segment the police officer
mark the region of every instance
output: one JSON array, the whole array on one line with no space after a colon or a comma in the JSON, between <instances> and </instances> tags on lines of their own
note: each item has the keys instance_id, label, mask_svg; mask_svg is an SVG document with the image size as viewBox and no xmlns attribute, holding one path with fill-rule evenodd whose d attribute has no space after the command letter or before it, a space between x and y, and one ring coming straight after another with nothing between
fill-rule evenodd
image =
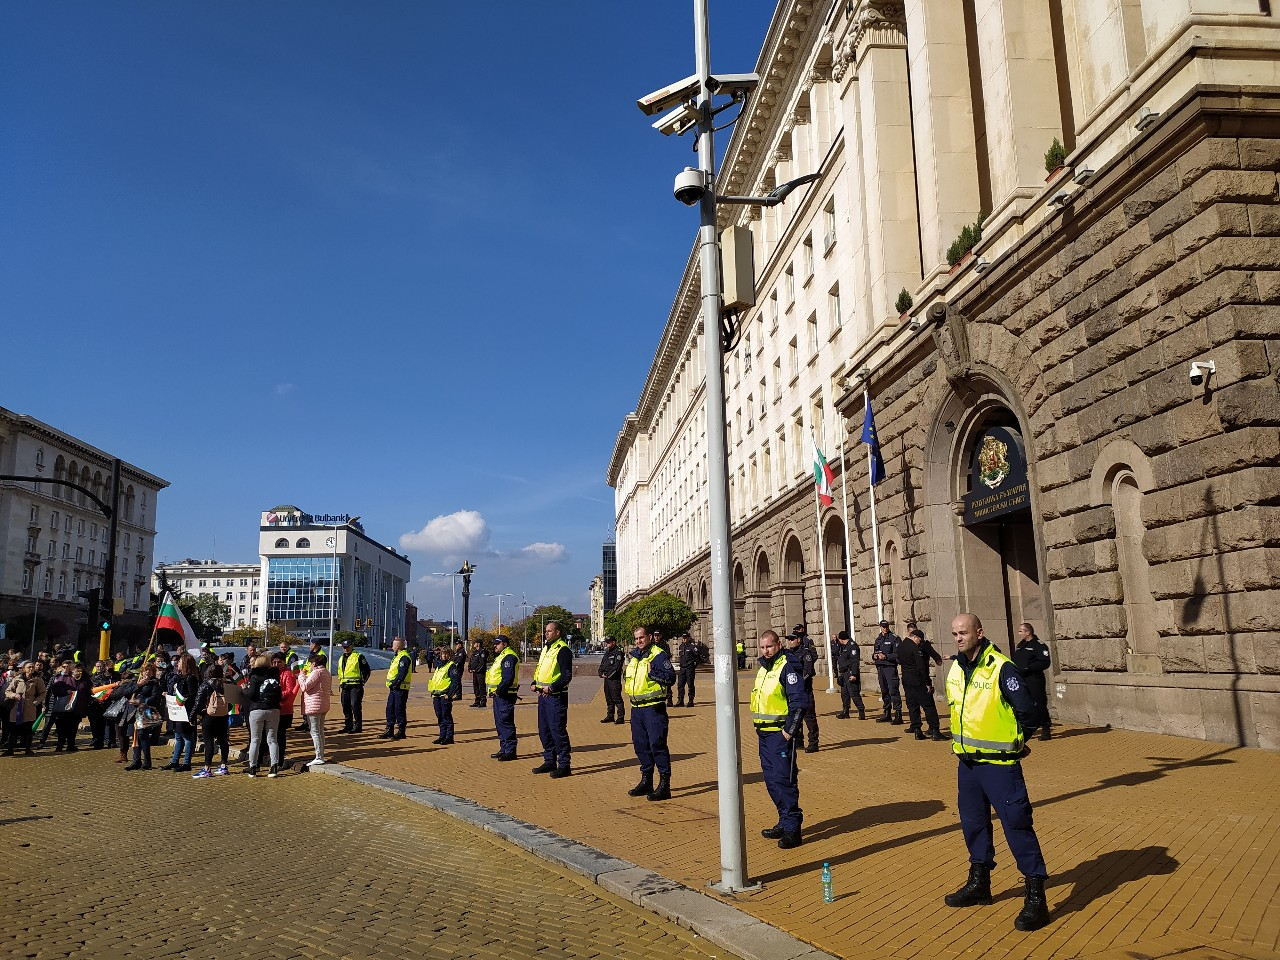
<instances>
[{"instance_id":1,"label":"police officer","mask_svg":"<svg viewBox=\"0 0 1280 960\"><path fill-rule=\"evenodd\" d=\"M954 618L950 626L959 651L947 675L946 688L951 710L952 751L958 756L958 809L969 854L970 872L965 886L944 898L949 907L964 907L992 902L990 874L995 864L991 812L993 806L1000 819L1009 849L1025 879L1025 902L1013 926L1022 931L1038 930L1049 922L1044 886L1048 875L1033 825L1032 810L1019 760L1023 751L1023 724L1036 716L1038 708L1016 666L986 640L980 619L965 612Z\"/></svg>"},{"instance_id":2,"label":"police officer","mask_svg":"<svg viewBox=\"0 0 1280 960\"><path fill-rule=\"evenodd\" d=\"M1036 635L1031 624L1024 622L1018 627L1016 643L1011 659L1025 679L1027 687L1038 707L1038 711L1026 731L1028 737L1032 736L1038 726L1041 740L1051 740L1051 720L1047 704L1046 673L1051 665L1049 649Z\"/></svg>"},{"instance_id":3,"label":"police officer","mask_svg":"<svg viewBox=\"0 0 1280 960\"><path fill-rule=\"evenodd\" d=\"M902 688L910 718L910 724L905 731L914 735L916 740L927 740L944 741L948 739L940 731L938 714L934 700L930 662L923 648L924 636L919 630L910 630L905 638L900 641L898 649L898 660L901 671ZM928 727L928 735L921 730L921 710Z\"/></svg>"},{"instance_id":4,"label":"police officer","mask_svg":"<svg viewBox=\"0 0 1280 960\"><path fill-rule=\"evenodd\" d=\"M477 641L473 643L472 651L468 660L467 668L471 675L473 695L473 702L470 706L474 708L484 708L487 704L487 698L485 682L485 675L488 665L488 655L481 643Z\"/></svg>"},{"instance_id":5,"label":"police officer","mask_svg":"<svg viewBox=\"0 0 1280 960\"><path fill-rule=\"evenodd\" d=\"M209 668L217 662L218 658L211 644L207 642L201 645L200 650L200 656L197 662L197 666L200 672L202 678L206 676Z\"/></svg>"},{"instance_id":6,"label":"police officer","mask_svg":"<svg viewBox=\"0 0 1280 960\"><path fill-rule=\"evenodd\" d=\"M611 636L604 637L605 648L598 670L598 675L602 678L606 705L606 717L599 722L621 724L625 721L622 691L623 681L623 672L626 656L618 646L615 638Z\"/></svg>"},{"instance_id":7,"label":"police officer","mask_svg":"<svg viewBox=\"0 0 1280 960\"><path fill-rule=\"evenodd\" d=\"M348 639L341 642L342 652L338 662L338 676L341 702L344 718L343 733L362 733L362 706L364 687L371 673L371 668L363 654L354 650L353 640Z\"/></svg>"},{"instance_id":8,"label":"police officer","mask_svg":"<svg viewBox=\"0 0 1280 960\"><path fill-rule=\"evenodd\" d=\"M882 715L876 718L876 722L902 723L897 654L900 638L891 632L889 622L883 619L879 624L880 632L875 641L873 652L873 661L876 667L882 701Z\"/></svg>"},{"instance_id":9,"label":"police officer","mask_svg":"<svg viewBox=\"0 0 1280 960\"><path fill-rule=\"evenodd\" d=\"M457 640L451 655L452 659L458 668L455 675L450 693L451 699L461 701L463 697L462 690L462 675L467 663L467 657L465 643L461 640Z\"/></svg>"},{"instance_id":10,"label":"police officer","mask_svg":"<svg viewBox=\"0 0 1280 960\"><path fill-rule=\"evenodd\" d=\"M849 718L851 702L857 708L859 720L866 720L864 703L861 694L860 669L860 647L851 637L848 631L842 630L836 635L835 654L835 666L842 699L842 710L836 717L843 719Z\"/></svg>"},{"instance_id":11,"label":"police officer","mask_svg":"<svg viewBox=\"0 0 1280 960\"><path fill-rule=\"evenodd\" d=\"M302 661L300 657L296 652L292 650L290 643L287 639L282 639L278 646L278 650L284 661L285 666L291 670L297 669L301 665Z\"/></svg>"},{"instance_id":12,"label":"police officer","mask_svg":"<svg viewBox=\"0 0 1280 960\"><path fill-rule=\"evenodd\" d=\"M746 668L746 659L745 646L742 640L738 639L736 643L735 648L736 652L738 669L742 670Z\"/></svg>"},{"instance_id":13,"label":"police officer","mask_svg":"<svg viewBox=\"0 0 1280 960\"><path fill-rule=\"evenodd\" d=\"M805 697L802 679L797 665L782 649L777 633L767 629L759 639L760 665L750 698L753 723L757 731L760 761L766 788L778 811L778 821L775 826L762 830L762 837L777 840L780 848L789 849L800 845L803 813L799 805L796 756L792 740L803 723Z\"/></svg>"},{"instance_id":14,"label":"police officer","mask_svg":"<svg viewBox=\"0 0 1280 960\"><path fill-rule=\"evenodd\" d=\"M682 634L677 653L679 664L679 670L677 686L677 698L676 707L694 707L695 681L700 652L697 644L687 632ZM688 692L686 701L686 686Z\"/></svg>"},{"instance_id":15,"label":"police officer","mask_svg":"<svg viewBox=\"0 0 1280 960\"><path fill-rule=\"evenodd\" d=\"M634 630L635 647L627 658L623 689L631 704L631 726L634 750L641 766L641 779L628 793L632 797L646 796L651 802L670 799L671 758L667 743L669 720L666 707L666 692L676 681L676 674L668 654L654 643L650 630L644 626ZM659 775L659 784L654 788L653 777L655 766Z\"/></svg>"},{"instance_id":16,"label":"police officer","mask_svg":"<svg viewBox=\"0 0 1280 960\"><path fill-rule=\"evenodd\" d=\"M816 703L813 693L813 681L816 674L817 653L813 643L806 644L802 625L798 625L799 629L788 636L784 643L784 648L788 656L796 665L799 670L804 690L804 726L796 729L794 746L796 750L803 750L808 753L817 752L819 748L818 737L819 733L816 712Z\"/></svg>"},{"instance_id":17,"label":"police officer","mask_svg":"<svg viewBox=\"0 0 1280 960\"><path fill-rule=\"evenodd\" d=\"M535 669L533 685L538 694L538 726L544 761L539 767L534 768L533 773L549 773L553 779L571 776L571 745L567 727L568 701L567 688L572 679L573 654L562 636L560 625L555 621L547 621L544 630L544 646Z\"/></svg>"},{"instance_id":18,"label":"police officer","mask_svg":"<svg viewBox=\"0 0 1280 960\"><path fill-rule=\"evenodd\" d=\"M431 742L440 745L448 745L454 743L453 692L461 668L456 658L444 658L434 670L428 682L428 690L432 697L433 705L439 728L438 737Z\"/></svg>"},{"instance_id":19,"label":"police officer","mask_svg":"<svg viewBox=\"0 0 1280 960\"><path fill-rule=\"evenodd\" d=\"M407 701L413 673L411 659L401 638L397 637L392 642L393 655L387 672L386 683L388 689L386 711L386 729L379 739L405 739L407 722Z\"/></svg>"},{"instance_id":20,"label":"police officer","mask_svg":"<svg viewBox=\"0 0 1280 960\"><path fill-rule=\"evenodd\" d=\"M504 635L498 635L494 641L494 655L487 669L486 678L487 691L491 699L500 750L490 756L501 761L517 760L517 739L515 723L515 705L518 698L519 676L519 658L510 648L510 639Z\"/></svg>"}]
</instances>

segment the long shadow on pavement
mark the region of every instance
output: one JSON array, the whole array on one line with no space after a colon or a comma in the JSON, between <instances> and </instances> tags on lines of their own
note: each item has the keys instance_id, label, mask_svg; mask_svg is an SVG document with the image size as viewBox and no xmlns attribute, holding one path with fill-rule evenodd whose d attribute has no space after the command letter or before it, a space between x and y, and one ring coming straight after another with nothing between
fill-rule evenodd
<instances>
[{"instance_id":1,"label":"long shadow on pavement","mask_svg":"<svg viewBox=\"0 0 1280 960\"><path fill-rule=\"evenodd\" d=\"M1181 863L1169 854L1168 848L1163 846L1149 846L1135 850L1113 850L1081 863L1064 873L1054 876L1050 881L1050 888L1072 885L1071 893L1066 899L1052 908L1055 919L1082 909L1094 901L1106 897L1124 884L1151 876L1173 874Z\"/></svg>"},{"instance_id":2,"label":"long shadow on pavement","mask_svg":"<svg viewBox=\"0 0 1280 960\"><path fill-rule=\"evenodd\" d=\"M633 755L629 755L624 759L608 763L604 763L581 767L575 764L573 768L574 775L600 773L631 768L639 769L639 760ZM703 754L697 753L689 754L671 754L671 760L673 764L696 758Z\"/></svg>"}]
</instances>

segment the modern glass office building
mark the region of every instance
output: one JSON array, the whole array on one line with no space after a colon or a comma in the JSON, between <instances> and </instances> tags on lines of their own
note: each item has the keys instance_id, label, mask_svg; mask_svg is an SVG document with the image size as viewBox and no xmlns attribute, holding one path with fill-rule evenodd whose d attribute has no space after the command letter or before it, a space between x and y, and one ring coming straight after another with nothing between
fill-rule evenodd
<instances>
[{"instance_id":1,"label":"modern glass office building","mask_svg":"<svg viewBox=\"0 0 1280 960\"><path fill-rule=\"evenodd\" d=\"M409 560L367 536L357 518L346 515L314 515L288 504L263 512L260 529L261 576L266 585L266 604L258 624L275 623L304 638L328 639L332 622L336 631L353 630L366 635L376 645L404 635L406 587L410 574Z\"/></svg>"}]
</instances>

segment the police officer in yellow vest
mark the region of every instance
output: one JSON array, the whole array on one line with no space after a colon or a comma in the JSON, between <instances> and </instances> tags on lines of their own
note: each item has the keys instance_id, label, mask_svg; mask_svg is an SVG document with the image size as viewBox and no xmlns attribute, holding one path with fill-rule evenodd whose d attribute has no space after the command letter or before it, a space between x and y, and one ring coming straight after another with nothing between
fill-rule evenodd
<instances>
[{"instance_id":1,"label":"police officer in yellow vest","mask_svg":"<svg viewBox=\"0 0 1280 960\"><path fill-rule=\"evenodd\" d=\"M397 636L392 643L393 655L387 672L386 683L388 690L386 712L386 729L379 739L404 739L407 722L407 700L412 678L412 663L403 640Z\"/></svg>"},{"instance_id":2,"label":"police officer in yellow vest","mask_svg":"<svg viewBox=\"0 0 1280 960\"><path fill-rule=\"evenodd\" d=\"M533 685L538 694L538 719L539 735L543 748L544 763L533 769L533 773L549 773L554 778L571 776L571 744L567 729L567 688L572 679L572 652L562 637L560 625L554 621L547 621L544 631L544 647L535 670Z\"/></svg>"},{"instance_id":3,"label":"police officer in yellow vest","mask_svg":"<svg viewBox=\"0 0 1280 960\"><path fill-rule=\"evenodd\" d=\"M760 665L750 699L753 722L758 735L759 755L766 788L778 811L778 821L775 826L762 830L762 837L777 840L780 848L789 849L800 845L803 813L799 805L798 774L793 738L803 722L806 698L800 665L783 650L777 633L767 629L759 639Z\"/></svg>"},{"instance_id":4,"label":"police officer in yellow vest","mask_svg":"<svg viewBox=\"0 0 1280 960\"><path fill-rule=\"evenodd\" d=\"M1035 719L1037 707L1015 665L985 638L980 619L965 612L952 620L951 629L958 651L945 683L951 714L952 748L958 759L958 810L970 860L969 880L962 888L944 898L949 907L962 907L992 903L990 872L995 867L991 807L1000 818L1009 849L1025 879L1025 903L1014 924L1017 930L1037 930L1050 922L1044 888L1047 871L1033 826L1032 809L1019 761L1023 751L1023 724Z\"/></svg>"},{"instance_id":5,"label":"police officer in yellow vest","mask_svg":"<svg viewBox=\"0 0 1280 960\"><path fill-rule=\"evenodd\" d=\"M641 766L641 780L628 792L631 797L645 796L650 802L670 799L671 758L667 743L669 720L666 707L666 698L677 678L668 653L654 643L651 631L644 626L634 630L635 647L629 654L624 673L623 692L631 704L631 726L634 749ZM659 783L655 790L653 779L655 766L659 775Z\"/></svg>"},{"instance_id":6,"label":"police officer in yellow vest","mask_svg":"<svg viewBox=\"0 0 1280 960\"><path fill-rule=\"evenodd\" d=\"M456 658L445 656L438 661L440 665L434 669L428 685L439 727L439 735L432 743L442 745L448 745L454 743L454 722L452 712L453 691L455 682L460 679L461 667Z\"/></svg>"},{"instance_id":7,"label":"police officer in yellow vest","mask_svg":"<svg viewBox=\"0 0 1280 960\"><path fill-rule=\"evenodd\" d=\"M338 662L338 678L340 686L341 704L344 716L343 733L360 733L362 729L362 706L364 687L371 673L371 669L365 656L354 649L353 640L347 639L342 642L342 653Z\"/></svg>"},{"instance_id":8,"label":"police officer in yellow vest","mask_svg":"<svg viewBox=\"0 0 1280 960\"><path fill-rule=\"evenodd\" d=\"M509 761L517 759L517 741L514 709L518 698L519 678L519 658L510 648L510 639L504 635L498 635L494 641L494 654L486 673L486 686L492 705L496 730L499 742L499 750L490 756L501 761Z\"/></svg>"}]
</instances>

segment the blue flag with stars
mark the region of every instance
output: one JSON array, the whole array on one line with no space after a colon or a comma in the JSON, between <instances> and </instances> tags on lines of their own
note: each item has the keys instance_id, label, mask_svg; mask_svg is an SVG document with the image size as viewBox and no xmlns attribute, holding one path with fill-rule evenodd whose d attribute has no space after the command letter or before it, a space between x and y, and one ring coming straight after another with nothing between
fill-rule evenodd
<instances>
[{"instance_id":1,"label":"blue flag with stars","mask_svg":"<svg viewBox=\"0 0 1280 960\"><path fill-rule=\"evenodd\" d=\"M873 485L882 481L886 474L884 463L868 394L865 401L865 409L862 441L870 445L871 474L870 481Z\"/></svg>"}]
</instances>

